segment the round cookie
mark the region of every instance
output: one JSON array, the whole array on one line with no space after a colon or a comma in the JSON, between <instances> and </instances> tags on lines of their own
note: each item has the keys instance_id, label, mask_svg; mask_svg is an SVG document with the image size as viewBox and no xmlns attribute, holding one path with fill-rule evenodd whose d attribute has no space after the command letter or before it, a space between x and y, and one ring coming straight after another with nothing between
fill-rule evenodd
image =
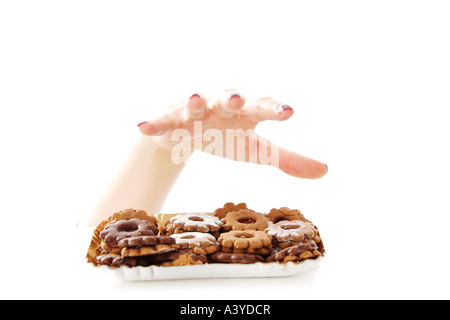
<instances>
[{"instance_id":1,"label":"round cookie","mask_svg":"<svg viewBox=\"0 0 450 320\"><path fill-rule=\"evenodd\" d=\"M269 263L270 262L291 262L289 261L297 262L312 258L315 259L322 255L322 253L318 249L317 245L312 241L308 242L310 243L305 243L290 247L282 250L266 258L265 262Z\"/></svg>"},{"instance_id":2,"label":"round cookie","mask_svg":"<svg viewBox=\"0 0 450 320\"><path fill-rule=\"evenodd\" d=\"M162 231L162 234L169 235L187 232L199 232L210 233L218 237L219 231L223 225L223 224L217 217L209 215L205 213L188 213L186 214L181 214L173 217L167 221Z\"/></svg>"},{"instance_id":3,"label":"round cookie","mask_svg":"<svg viewBox=\"0 0 450 320\"><path fill-rule=\"evenodd\" d=\"M151 246L159 244L165 244L170 245L175 244L175 242L171 237L167 236L140 236L136 237L128 238L123 239L118 242L118 247L122 248L129 247L136 247Z\"/></svg>"},{"instance_id":4,"label":"round cookie","mask_svg":"<svg viewBox=\"0 0 450 320\"><path fill-rule=\"evenodd\" d=\"M176 259L170 260L164 262L163 261L161 265L165 267L170 266L180 266L195 265L207 263L207 259L206 255L201 254L185 253L178 253L177 252L178 256Z\"/></svg>"},{"instance_id":5,"label":"round cookie","mask_svg":"<svg viewBox=\"0 0 450 320\"><path fill-rule=\"evenodd\" d=\"M106 238L105 233L107 234L110 228L116 228L114 227L109 227L120 221L136 219L139 220L145 220L149 222L148 226L152 225L155 227L148 227L148 229L152 231L155 236L158 232L158 222L155 216L148 214L143 210L137 210L130 208L116 212L106 219L100 222L94 230L86 257L88 261L96 265L99 263L96 257L106 254L120 254L120 249L113 246L125 236L122 233L116 240L113 235L109 235L114 239L110 239L106 242L105 239ZM145 232L142 234L152 235L152 232ZM106 243L112 241L112 247ZM103 231L102 238L99 236ZM137 233L133 235L140 235ZM132 230L128 231L132 233ZM125 235L127 238L129 235Z\"/></svg>"},{"instance_id":6,"label":"round cookie","mask_svg":"<svg viewBox=\"0 0 450 320\"><path fill-rule=\"evenodd\" d=\"M228 253L253 254L268 255L272 250L272 237L263 231L249 230L236 230L231 232L222 233L219 238L219 242L222 247L222 252Z\"/></svg>"},{"instance_id":7,"label":"round cookie","mask_svg":"<svg viewBox=\"0 0 450 320\"><path fill-rule=\"evenodd\" d=\"M207 255L219 251L220 247L215 237L208 233L196 232L185 232L187 233L173 234L169 236L174 239L176 244L179 246L179 252L189 252L201 255Z\"/></svg>"},{"instance_id":8,"label":"round cookie","mask_svg":"<svg viewBox=\"0 0 450 320\"><path fill-rule=\"evenodd\" d=\"M108 223L113 223L122 220L128 220L132 219L147 220L157 227L158 223L157 218L143 210L138 210L130 208L113 213L108 219Z\"/></svg>"},{"instance_id":9,"label":"round cookie","mask_svg":"<svg viewBox=\"0 0 450 320\"><path fill-rule=\"evenodd\" d=\"M119 248L122 248L121 253L121 257L133 257L151 255L158 254L166 252L174 251L179 248L174 239L168 236L141 236L121 240L118 244Z\"/></svg>"},{"instance_id":10,"label":"round cookie","mask_svg":"<svg viewBox=\"0 0 450 320\"><path fill-rule=\"evenodd\" d=\"M152 264L151 260L148 258L152 256L134 257L123 257L115 255L105 254L107 255L101 255L96 258L98 263L98 265L106 265L115 268L123 266L131 267L142 266L148 266Z\"/></svg>"},{"instance_id":11,"label":"round cookie","mask_svg":"<svg viewBox=\"0 0 450 320\"><path fill-rule=\"evenodd\" d=\"M122 257L121 256L105 254L106 255L100 255L96 257L96 258L98 265L107 265L111 267L119 267L123 265L124 263L124 261Z\"/></svg>"},{"instance_id":12,"label":"round cookie","mask_svg":"<svg viewBox=\"0 0 450 320\"><path fill-rule=\"evenodd\" d=\"M143 257L149 261L150 265L173 266L178 266L193 265L207 263L207 257L204 255L199 255L192 253L183 253L175 251L171 252L163 253Z\"/></svg>"},{"instance_id":13,"label":"round cookie","mask_svg":"<svg viewBox=\"0 0 450 320\"><path fill-rule=\"evenodd\" d=\"M282 207L278 209L272 208L269 213L265 215L267 219L273 223L276 223L280 221L287 220L300 220L305 222L309 222L308 221L300 211L300 210L295 209L291 209L287 207Z\"/></svg>"},{"instance_id":14,"label":"round cookie","mask_svg":"<svg viewBox=\"0 0 450 320\"><path fill-rule=\"evenodd\" d=\"M224 231L237 230L250 230L263 231L268 227L269 221L263 214L246 209L242 209L234 212L230 212L221 220L224 224L223 228Z\"/></svg>"},{"instance_id":15,"label":"round cookie","mask_svg":"<svg viewBox=\"0 0 450 320\"><path fill-rule=\"evenodd\" d=\"M321 240L317 230L313 224L309 222L305 222L300 220L283 220L269 226L266 230L267 233L273 237L274 242L274 246L277 246L283 248L294 245L299 244L307 240L313 240L317 243L321 243Z\"/></svg>"},{"instance_id":16,"label":"round cookie","mask_svg":"<svg viewBox=\"0 0 450 320\"><path fill-rule=\"evenodd\" d=\"M120 252L118 244L122 239L133 237L144 236L153 236L158 233L158 229L152 221L146 220L141 220L134 218L129 220L120 220L114 223L110 224L106 224L103 230L99 233L99 237L102 241L101 245L104 250L116 254Z\"/></svg>"},{"instance_id":17,"label":"round cookie","mask_svg":"<svg viewBox=\"0 0 450 320\"><path fill-rule=\"evenodd\" d=\"M245 264L249 264L259 262L264 262L264 258L259 255L251 254L243 254L229 253L217 252L209 256L209 258L212 262L219 263L228 263Z\"/></svg>"},{"instance_id":18,"label":"round cookie","mask_svg":"<svg viewBox=\"0 0 450 320\"><path fill-rule=\"evenodd\" d=\"M219 217L217 218L222 219L230 212L238 211L242 209L246 209L248 210L246 203L240 203L236 205L232 202L228 202L222 207L224 208L219 208L214 211L214 216ZM254 210L249 210L251 211L253 211Z\"/></svg>"}]
</instances>

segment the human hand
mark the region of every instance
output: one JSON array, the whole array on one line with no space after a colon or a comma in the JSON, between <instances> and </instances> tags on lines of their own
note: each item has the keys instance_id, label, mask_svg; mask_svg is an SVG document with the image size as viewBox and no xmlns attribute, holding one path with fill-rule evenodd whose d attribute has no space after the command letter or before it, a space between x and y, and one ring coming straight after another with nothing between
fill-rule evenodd
<instances>
[{"instance_id":1,"label":"human hand","mask_svg":"<svg viewBox=\"0 0 450 320\"><path fill-rule=\"evenodd\" d=\"M138 127L143 134L154 137L157 144L166 149L171 150L180 144L180 137L188 141L188 145L191 149L195 149L230 159L261 164L269 164L276 167L290 175L302 178L319 178L326 174L328 169L325 164L282 148L256 134L254 130L259 122L267 120L285 121L293 115L293 108L268 97L247 100L235 90L229 89L207 99L198 94L194 94L186 101L179 101L170 107L168 113L157 119L140 123ZM210 143L205 145L205 141L213 141ZM184 150L186 147L186 141L184 141Z\"/></svg>"}]
</instances>

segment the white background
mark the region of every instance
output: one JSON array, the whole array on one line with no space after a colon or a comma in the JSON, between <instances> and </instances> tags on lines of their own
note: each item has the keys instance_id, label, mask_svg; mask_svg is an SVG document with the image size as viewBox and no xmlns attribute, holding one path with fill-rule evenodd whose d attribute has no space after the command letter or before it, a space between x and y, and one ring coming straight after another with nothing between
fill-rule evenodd
<instances>
[{"instance_id":1,"label":"white background","mask_svg":"<svg viewBox=\"0 0 450 320\"><path fill-rule=\"evenodd\" d=\"M356 299L449 298L450 155L449 148L450 69L450 4L446 1L245 1L3 1L0 5L0 129L1 144L0 171L1 211L0 298L201 298ZM328 253L319 270L288 278L274 279L164 281L152 283L125 283L106 277L85 265L84 255L89 239L73 226L90 211L139 135L136 124L162 114L166 106L197 91L210 94L234 87L247 97L270 96L294 107L295 115L285 123L266 122L257 127L259 133L282 146L327 163L330 172L320 180L298 180L272 168L234 162L195 153L169 195L163 212L210 211L229 201L248 203L249 207L266 213L273 207L287 206L299 209L319 227Z\"/></svg>"}]
</instances>

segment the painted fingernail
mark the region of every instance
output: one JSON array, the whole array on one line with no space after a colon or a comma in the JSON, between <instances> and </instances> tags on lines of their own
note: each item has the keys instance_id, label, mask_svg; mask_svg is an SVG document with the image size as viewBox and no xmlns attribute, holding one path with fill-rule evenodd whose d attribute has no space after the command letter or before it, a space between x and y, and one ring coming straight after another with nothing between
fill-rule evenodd
<instances>
[{"instance_id":1,"label":"painted fingernail","mask_svg":"<svg viewBox=\"0 0 450 320\"><path fill-rule=\"evenodd\" d=\"M148 122L146 121L140 123L136 126L139 127L144 124Z\"/></svg>"},{"instance_id":2,"label":"painted fingernail","mask_svg":"<svg viewBox=\"0 0 450 320\"><path fill-rule=\"evenodd\" d=\"M196 93L192 95L192 97L191 95L189 99L191 99L195 97L198 98L200 98L200 95Z\"/></svg>"},{"instance_id":3,"label":"painted fingernail","mask_svg":"<svg viewBox=\"0 0 450 320\"><path fill-rule=\"evenodd\" d=\"M293 110L293 108L291 106L287 105L280 105L282 106L278 106L279 111L281 112L289 110Z\"/></svg>"},{"instance_id":4,"label":"painted fingernail","mask_svg":"<svg viewBox=\"0 0 450 320\"><path fill-rule=\"evenodd\" d=\"M328 171L328 167L325 163L324 165L326 169L326 174Z\"/></svg>"},{"instance_id":5,"label":"painted fingernail","mask_svg":"<svg viewBox=\"0 0 450 320\"><path fill-rule=\"evenodd\" d=\"M242 98L242 96L240 94L236 93L231 93L228 98L228 100L230 100L234 98Z\"/></svg>"}]
</instances>

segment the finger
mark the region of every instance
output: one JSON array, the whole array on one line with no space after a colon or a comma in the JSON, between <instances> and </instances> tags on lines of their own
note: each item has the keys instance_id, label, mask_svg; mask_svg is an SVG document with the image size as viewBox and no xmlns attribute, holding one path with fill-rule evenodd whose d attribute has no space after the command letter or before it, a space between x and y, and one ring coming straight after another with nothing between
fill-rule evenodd
<instances>
[{"instance_id":1,"label":"finger","mask_svg":"<svg viewBox=\"0 0 450 320\"><path fill-rule=\"evenodd\" d=\"M243 111L251 121L258 122L268 120L272 120L283 121L288 119L292 116L294 112L293 108L288 105L279 102L269 97L255 99L247 101Z\"/></svg>"},{"instance_id":2,"label":"finger","mask_svg":"<svg viewBox=\"0 0 450 320\"><path fill-rule=\"evenodd\" d=\"M213 100L211 108L212 111L215 116L222 119L229 119L233 118L236 114L238 112L242 109L245 103L245 98L235 90L229 89L230 90L223 91L218 97Z\"/></svg>"},{"instance_id":3,"label":"finger","mask_svg":"<svg viewBox=\"0 0 450 320\"><path fill-rule=\"evenodd\" d=\"M295 153L286 149L280 148L279 151L279 169L288 174L295 177L311 179L315 179L323 177L328 171L327 165L323 163L318 161Z\"/></svg>"},{"instance_id":4,"label":"finger","mask_svg":"<svg viewBox=\"0 0 450 320\"><path fill-rule=\"evenodd\" d=\"M186 112L188 117L193 120L200 120L204 118L206 113L206 101L201 94L193 94L188 100L186 104Z\"/></svg>"},{"instance_id":5,"label":"finger","mask_svg":"<svg viewBox=\"0 0 450 320\"><path fill-rule=\"evenodd\" d=\"M277 168L290 175L295 177L302 178L315 179L323 176L327 173L328 168L325 164L282 148L253 132L249 135L237 137L234 148L229 148L227 143L226 157L230 159L265 165L270 165Z\"/></svg>"},{"instance_id":6,"label":"finger","mask_svg":"<svg viewBox=\"0 0 450 320\"><path fill-rule=\"evenodd\" d=\"M150 121L146 121L139 124L138 127L141 132L146 135L153 136L158 136L167 134L178 128L181 120L180 116L176 114L168 114L158 118Z\"/></svg>"}]
</instances>

